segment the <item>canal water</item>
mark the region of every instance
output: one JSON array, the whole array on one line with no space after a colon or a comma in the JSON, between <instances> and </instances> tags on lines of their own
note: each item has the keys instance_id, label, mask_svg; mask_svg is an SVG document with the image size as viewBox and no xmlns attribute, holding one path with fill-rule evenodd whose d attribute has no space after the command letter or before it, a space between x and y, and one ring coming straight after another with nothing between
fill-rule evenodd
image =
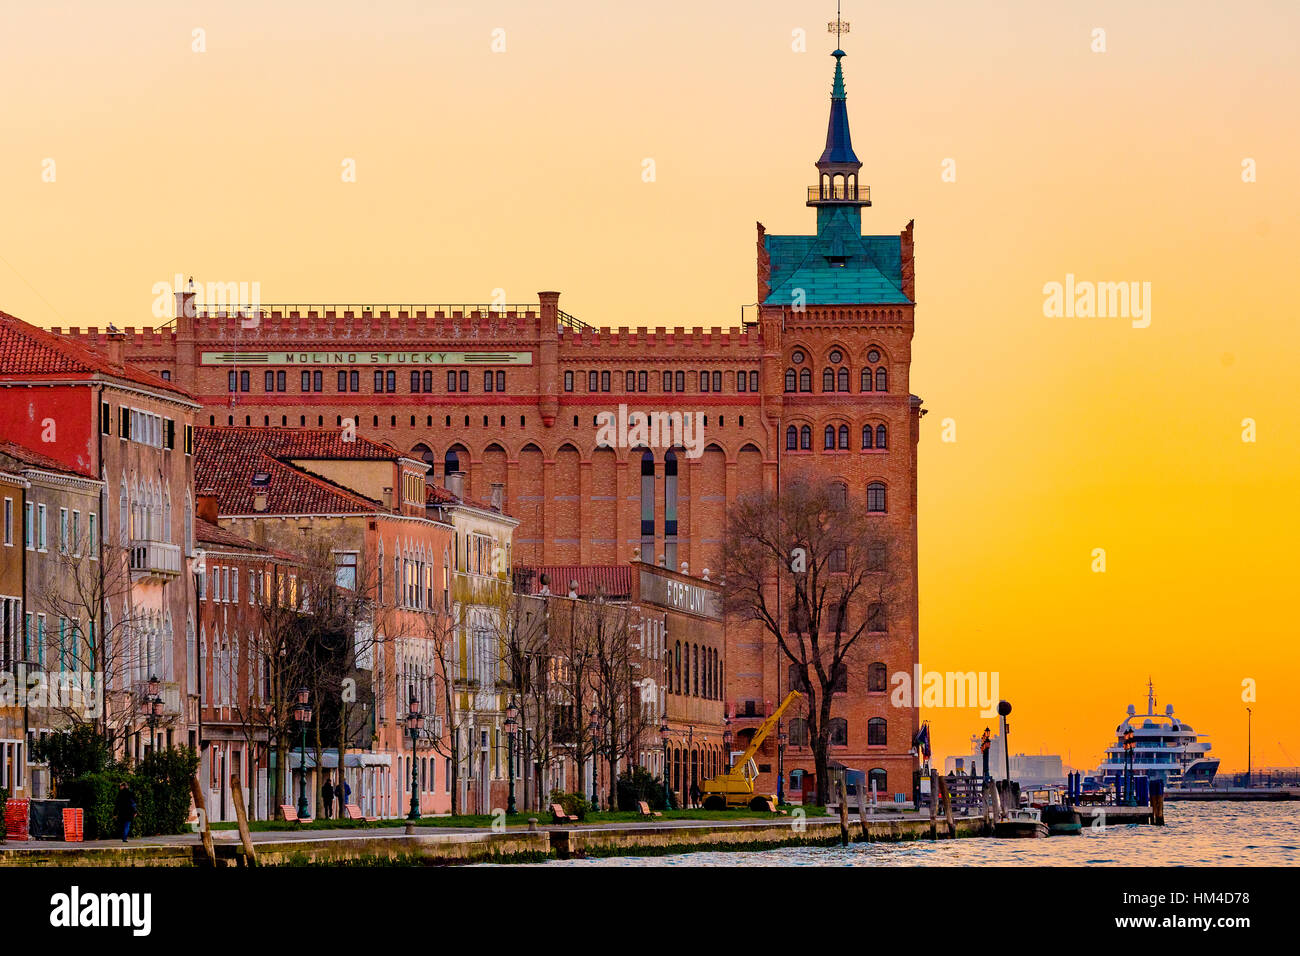
<instances>
[{"instance_id":1,"label":"canal water","mask_svg":"<svg viewBox=\"0 0 1300 956\"><path fill-rule=\"evenodd\" d=\"M547 862L545 866L627 867L632 866L1055 866L1267 866L1300 865L1300 802L1234 803L1174 803L1166 803L1166 826L1115 826L1100 830L1085 830L1079 836L1038 839L965 838L952 840L859 844L842 847L795 847L748 852L700 852L668 856L622 857Z\"/></svg>"}]
</instances>

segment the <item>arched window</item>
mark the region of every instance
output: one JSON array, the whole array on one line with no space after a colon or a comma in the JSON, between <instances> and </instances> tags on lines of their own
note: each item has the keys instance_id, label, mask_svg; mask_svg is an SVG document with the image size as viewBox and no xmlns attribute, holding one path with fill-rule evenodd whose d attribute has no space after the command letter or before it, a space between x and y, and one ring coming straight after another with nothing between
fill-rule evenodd
<instances>
[{"instance_id":1,"label":"arched window","mask_svg":"<svg viewBox=\"0 0 1300 956\"><path fill-rule=\"evenodd\" d=\"M873 448L873 427L869 424L862 426L862 449L867 450Z\"/></svg>"},{"instance_id":2,"label":"arched window","mask_svg":"<svg viewBox=\"0 0 1300 956\"><path fill-rule=\"evenodd\" d=\"M887 722L885 718L875 717L868 720L868 746L883 746L887 745Z\"/></svg>"},{"instance_id":3,"label":"arched window","mask_svg":"<svg viewBox=\"0 0 1300 956\"><path fill-rule=\"evenodd\" d=\"M829 367L824 369L823 376L823 384L822 388L823 392L833 392L835 389L835 371Z\"/></svg>"},{"instance_id":4,"label":"arched window","mask_svg":"<svg viewBox=\"0 0 1300 956\"><path fill-rule=\"evenodd\" d=\"M824 449L829 450L833 450L836 444L835 435L835 426L827 425L824 431Z\"/></svg>"},{"instance_id":5,"label":"arched window","mask_svg":"<svg viewBox=\"0 0 1300 956\"><path fill-rule=\"evenodd\" d=\"M700 650L698 645L691 645L692 649L692 663L693 683L691 692L693 696L699 696L700 684Z\"/></svg>"},{"instance_id":6,"label":"arched window","mask_svg":"<svg viewBox=\"0 0 1300 956\"><path fill-rule=\"evenodd\" d=\"M873 369L864 367L861 372L861 377L860 390L863 392L869 392L873 390Z\"/></svg>"},{"instance_id":7,"label":"arched window","mask_svg":"<svg viewBox=\"0 0 1300 956\"><path fill-rule=\"evenodd\" d=\"M868 484L867 489L867 508L868 512L873 512L882 513L886 511L886 491L884 483L876 481Z\"/></svg>"},{"instance_id":8,"label":"arched window","mask_svg":"<svg viewBox=\"0 0 1300 956\"><path fill-rule=\"evenodd\" d=\"M838 448L841 450L849 450L849 426L841 424L838 429Z\"/></svg>"},{"instance_id":9,"label":"arched window","mask_svg":"<svg viewBox=\"0 0 1300 956\"><path fill-rule=\"evenodd\" d=\"M163 486L162 509L162 521L161 538L164 542L171 543L174 537L172 526L171 505L169 488L165 485Z\"/></svg>"},{"instance_id":10,"label":"arched window","mask_svg":"<svg viewBox=\"0 0 1300 956\"><path fill-rule=\"evenodd\" d=\"M786 450L797 450L798 446L798 435L796 426L791 425L787 427L786 436Z\"/></svg>"},{"instance_id":11,"label":"arched window","mask_svg":"<svg viewBox=\"0 0 1300 956\"><path fill-rule=\"evenodd\" d=\"M789 721L788 740L790 746L799 747L808 746L808 729L806 720L803 718L794 718Z\"/></svg>"},{"instance_id":12,"label":"arched window","mask_svg":"<svg viewBox=\"0 0 1300 956\"><path fill-rule=\"evenodd\" d=\"M653 562L654 558L655 514L655 465L653 453L646 449L641 456L640 482L642 555L642 561Z\"/></svg>"},{"instance_id":13,"label":"arched window","mask_svg":"<svg viewBox=\"0 0 1300 956\"><path fill-rule=\"evenodd\" d=\"M432 474L434 469L435 457L431 448L423 443L417 443L411 450L411 455L425 462L428 474ZM431 390L426 387L425 391Z\"/></svg>"},{"instance_id":14,"label":"arched window","mask_svg":"<svg viewBox=\"0 0 1300 956\"><path fill-rule=\"evenodd\" d=\"M785 373L784 380L784 390L787 392L796 392L796 371L792 368L788 368Z\"/></svg>"},{"instance_id":15,"label":"arched window","mask_svg":"<svg viewBox=\"0 0 1300 956\"><path fill-rule=\"evenodd\" d=\"M805 368L800 370L799 375L799 392L811 392L811 373L809 369Z\"/></svg>"},{"instance_id":16,"label":"arched window","mask_svg":"<svg viewBox=\"0 0 1300 956\"><path fill-rule=\"evenodd\" d=\"M837 391L846 392L850 391L849 384L849 369L842 367L837 371Z\"/></svg>"},{"instance_id":17,"label":"arched window","mask_svg":"<svg viewBox=\"0 0 1300 956\"><path fill-rule=\"evenodd\" d=\"M845 483L836 481L831 484L830 491L831 503L833 507L839 508L843 508L847 506L848 489Z\"/></svg>"},{"instance_id":18,"label":"arched window","mask_svg":"<svg viewBox=\"0 0 1300 956\"><path fill-rule=\"evenodd\" d=\"M876 427L875 434L876 439L875 444L877 449L885 449L887 446L887 430L885 424L881 424Z\"/></svg>"},{"instance_id":19,"label":"arched window","mask_svg":"<svg viewBox=\"0 0 1300 956\"><path fill-rule=\"evenodd\" d=\"M847 719L840 717L830 719L828 723L829 739L829 744L833 746L848 746L848 728Z\"/></svg>"},{"instance_id":20,"label":"arched window","mask_svg":"<svg viewBox=\"0 0 1300 956\"><path fill-rule=\"evenodd\" d=\"M800 430L800 450L811 450L811 428L807 425L803 425Z\"/></svg>"},{"instance_id":21,"label":"arched window","mask_svg":"<svg viewBox=\"0 0 1300 956\"><path fill-rule=\"evenodd\" d=\"M888 390L887 385L887 372L884 367L876 368L875 379L875 391L884 392Z\"/></svg>"},{"instance_id":22,"label":"arched window","mask_svg":"<svg viewBox=\"0 0 1300 956\"><path fill-rule=\"evenodd\" d=\"M677 641L675 646L674 659L674 671L673 680L675 693L681 694L681 673L682 655L681 642Z\"/></svg>"},{"instance_id":23,"label":"arched window","mask_svg":"<svg viewBox=\"0 0 1300 956\"><path fill-rule=\"evenodd\" d=\"M885 692L887 688L887 672L886 665L882 662L873 662L868 666L867 690L872 693L881 692Z\"/></svg>"},{"instance_id":24,"label":"arched window","mask_svg":"<svg viewBox=\"0 0 1300 956\"><path fill-rule=\"evenodd\" d=\"M459 455L455 450L449 449L446 453L444 459L444 477L448 474L461 471L460 466Z\"/></svg>"},{"instance_id":25,"label":"arched window","mask_svg":"<svg viewBox=\"0 0 1300 956\"><path fill-rule=\"evenodd\" d=\"M879 795L888 794L888 780L886 771L882 768L872 768L869 772L867 782L867 786L869 791L874 788L874 791Z\"/></svg>"},{"instance_id":26,"label":"arched window","mask_svg":"<svg viewBox=\"0 0 1300 956\"><path fill-rule=\"evenodd\" d=\"M184 505L184 526L183 531L184 535L183 546L184 550L187 555L193 554L193 507L191 497L187 489Z\"/></svg>"},{"instance_id":27,"label":"arched window","mask_svg":"<svg viewBox=\"0 0 1300 956\"><path fill-rule=\"evenodd\" d=\"M124 479L120 484L119 505L119 526L120 546L125 549L128 545L129 531L130 507L127 492L126 483Z\"/></svg>"},{"instance_id":28,"label":"arched window","mask_svg":"<svg viewBox=\"0 0 1300 956\"><path fill-rule=\"evenodd\" d=\"M887 630L885 604L878 602L869 603L867 616L868 630L875 633L883 633Z\"/></svg>"},{"instance_id":29,"label":"arched window","mask_svg":"<svg viewBox=\"0 0 1300 956\"><path fill-rule=\"evenodd\" d=\"M664 534L671 539L678 534L678 461L674 451L670 448L664 455L665 507ZM673 567L673 562L669 560L669 567Z\"/></svg>"}]
</instances>

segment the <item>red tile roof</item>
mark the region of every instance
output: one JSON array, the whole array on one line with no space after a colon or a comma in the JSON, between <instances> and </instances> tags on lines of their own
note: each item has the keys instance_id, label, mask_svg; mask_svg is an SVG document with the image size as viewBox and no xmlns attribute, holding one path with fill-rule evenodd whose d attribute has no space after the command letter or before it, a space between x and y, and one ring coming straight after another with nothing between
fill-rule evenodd
<instances>
[{"instance_id":1,"label":"red tile roof","mask_svg":"<svg viewBox=\"0 0 1300 956\"><path fill-rule=\"evenodd\" d=\"M96 375L110 376L193 399L190 393L150 372L131 364L113 364L104 356L71 339L47 331L0 310L0 380L35 380L92 377Z\"/></svg>"},{"instance_id":2,"label":"red tile roof","mask_svg":"<svg viewBox=\"0 0 1300 956\"><path fill-rule=\"evenodd\" d=\"M297 465L293 460L394 460L405 455L392 446L359 436L353 441L342 441L342 432L333 430L206 426L195 429L195 486L201 494L210 492L217 497L219 513L229 515L274 514L343 514L372 513L382 510L380 503ZM253 477L260 473L268 477L264 488L268 503L262 512L255 511Z\"/></svg>"},{"instance_id":3,"label":"red tile roof","mask_svg":"<svg viewBox=\"0 0 1300 956\"><path fill-rule=\"evenodd\" d=\"M516 588L521 587L521 578L527 577L527 572L533 572L531 580L528 584L527 593L537 594L541 592L543 574L548 577L550 594L565 596L569 593L571 582L576 580L578 594L584 598L595 597L601 590L607 598L626 598L632 594L633 569L630 564L615 565L592 565L516 567L515 572Z\"/></svg>"},{"instance_id":4,"label":"red tile roof","mask_svg":"<svg viewBox=\"0 0 1300 956\"><path fill-rule=\"evenodd\" d=\"M86 478L97 478L93 474L71 468L66 464L29 448L6 439L0 439L0 454L6 455L18 461L25 466L52 472Z\"/></svg>"},{"instance_id":5,"label":"red tile roof","mask_svg":"<svg viewBox=\"0 0 1300 956\"><path fill-rule=\"evenodd\" d=\"M201 544L249 551L261 556L271 556L284 560L294 560L294 556L284 551L265 547L227 529L196 516L194 527L195 541Z\"/></svg>"},{"instance_id":6,"label":"red tile roof","mask_svg":"<svg viewBox=\"0 0 1300 956\"><path fill-rule=\"evenodd\" d=\"M463 496L458 496L443 487L430 483L426 483L426 504L436 506L461 504L471 507L500 514L504 512L489 503Z\"/></svg>"}]
</instances>

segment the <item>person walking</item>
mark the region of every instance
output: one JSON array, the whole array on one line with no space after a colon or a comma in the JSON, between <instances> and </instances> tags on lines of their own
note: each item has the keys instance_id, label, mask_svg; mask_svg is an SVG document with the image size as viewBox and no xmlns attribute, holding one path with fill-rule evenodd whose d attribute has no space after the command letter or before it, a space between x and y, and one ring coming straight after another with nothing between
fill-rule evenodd
<instances>
[{"instance_id":1,"label":"person walking","mask_svg":"<svg viewBox=\"0 0 1300 956\"><path fill-rule=\"evenodd\" d=\"M326 776L322 785L321 791L322 801L321 816L326 819L330 818L333 798L333 789L327 776Z\"/></svg>"},{"instance_id":2,"label":"person walking","mask_svg":"<svg viewBox=\"0 0 1300 956\"><path fill-rule=\"evenodd\" d=\"M338 818L343 819L346 815L346 807L349 801L351 789L345 778L341 777L339 782L335 789L339 805L339 809Z\"/></svg>"},{"instance_id":3,"label":"person walking","mask_svg":"<svg viewBox=\"0 0 1300 956\"><path fill-rule=\"evenodd\" d=\"M115 812L121 831L123 843L128 842L131 828L137 807L135 798L126 782L121 782L115 801Z\"/></svg>"},{"instance_id":4,"label":"person walking","mask_svg":"<svg viewBox=\"0 0 1300 956\"><path fill-rule=\"evenodd\" d=\"M690 790L690 800L693 808L698 808L700 804L702 793L697 782L693 781Z\"/></svg>"}]
</instances>

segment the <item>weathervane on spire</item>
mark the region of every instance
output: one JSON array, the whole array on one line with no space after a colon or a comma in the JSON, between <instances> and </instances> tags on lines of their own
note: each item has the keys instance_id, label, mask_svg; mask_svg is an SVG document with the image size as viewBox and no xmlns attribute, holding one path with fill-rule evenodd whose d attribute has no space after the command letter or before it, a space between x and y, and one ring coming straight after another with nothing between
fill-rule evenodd
<instances>
[{"instance_id":1,"label":"weathervane on spire","mask_svg":"<svg viewBox=\"0 0 1300 956\"><path fill-rule=\"evenodd\" d=\"M839 49L840 45L840 38L842 33L848 33L850 29L850 23L842 19L840 13L840 0L837 0L837 17L835 21L828 23L828 32L834 32L836 35L836 48Z\"/></svg>"}]
</instances>

